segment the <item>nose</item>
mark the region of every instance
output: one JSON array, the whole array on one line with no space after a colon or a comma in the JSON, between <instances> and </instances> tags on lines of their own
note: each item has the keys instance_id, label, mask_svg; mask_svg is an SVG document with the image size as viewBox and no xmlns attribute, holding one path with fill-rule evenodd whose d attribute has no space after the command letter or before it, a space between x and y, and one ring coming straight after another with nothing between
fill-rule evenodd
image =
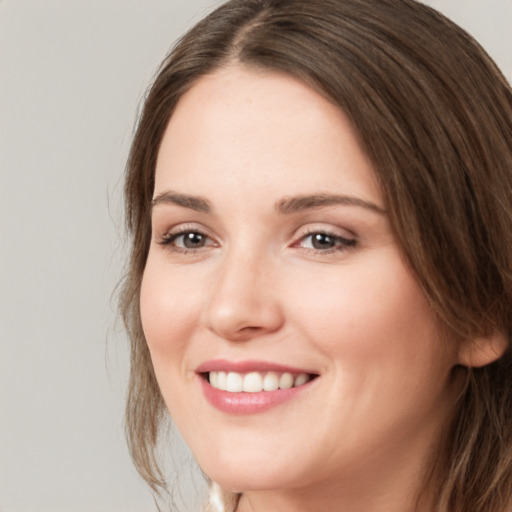
<instances>
[{"instance_id":1,"label":"nose","mask_svg":"<svg viewBox=\"0 0 512 512\"><path fill-rule=\"evenodd\" d=\"M233 255L225 260L216 271L203 312L203 324L217 335L231 341L245 341L260 336L278 331L284 323L284 317L282 308L277 296L271 265L265 263L263 259L256 256Z\"/></svg>"}]
</instances>

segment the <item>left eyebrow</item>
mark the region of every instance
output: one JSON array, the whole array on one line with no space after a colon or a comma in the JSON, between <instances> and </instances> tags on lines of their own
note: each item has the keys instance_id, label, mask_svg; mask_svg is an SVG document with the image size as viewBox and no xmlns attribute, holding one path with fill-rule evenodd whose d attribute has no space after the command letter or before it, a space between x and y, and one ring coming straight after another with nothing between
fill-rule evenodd
<instances>
[{"instance_id":1,"label":"left eyebrow","mask_svg":"<svg viewBox=\"0 0 512 512\"><path fill-rule=\"evenodd\" d=\"M386 210L380 206L372 202L353 196L330 194L320 194L296 196L282 199L274 206L278 212L284 214L289 214L299 212L304 210L316 208L325 206L338 205L362 207L382 215L386 215Z\"/></svg>"},{"instance_id":2,"label":"left eyebrow","mask_svg":"<svg viewBox=\"0 0 512 512\"><path fill-rule=\"evenodd\" d=\"M212 212L212 207L210 202L206 199L202 197L179 193L172 191L164 191L156 196L151 203L152 210L156 206L162 204L173 204L196 211L208 214Z\"/></svg>"}]
</instances>

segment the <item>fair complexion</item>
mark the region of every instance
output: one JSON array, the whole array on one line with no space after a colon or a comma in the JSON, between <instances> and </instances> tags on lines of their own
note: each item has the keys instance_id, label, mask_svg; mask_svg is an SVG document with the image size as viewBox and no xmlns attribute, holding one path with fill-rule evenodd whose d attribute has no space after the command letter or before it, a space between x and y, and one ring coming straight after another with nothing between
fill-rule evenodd
<instances>
[{"instance_id":1,"label":"fair complexion","mask_svg":"<svg viewBox=\"0 0 512 512\"><path fill-rule=\"evenodd\" d=\"M460 356L457 344L441 339L435 316L405 263L388 222L384 200L371 167L342 111L297 79L281 74L232 65L202 78L183 96L171 118L158 155L152 216L152 239L140 293L142 321L157 380L170 413L205 473L227 490L243 493L238 510L294 512L336 510L355 512L411 512L440 433L449 420L457 387L451 373ZM295 380L298 386L284 391L232 392L247 373L255 373L256 389L269 372L273 377ZM234 388L224 392L211 385L222 370L234 372ZM428 499L421 508L428 511Z\"/></svg>"}]
</instances>

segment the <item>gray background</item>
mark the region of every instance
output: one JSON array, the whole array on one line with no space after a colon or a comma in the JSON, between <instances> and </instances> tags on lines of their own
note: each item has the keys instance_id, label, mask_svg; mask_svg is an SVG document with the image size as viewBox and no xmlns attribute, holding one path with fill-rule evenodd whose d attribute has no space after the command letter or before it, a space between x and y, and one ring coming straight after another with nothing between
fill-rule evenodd
<instances>
[{"instance_id":1,"label":"gray background","mask_svg":"<svg viewBox=\"0 0 512 512\"><path fill-rule=\"evenodd\" d=\"M219 2L202 0L0 0L0 479L0 512L123 512L156 510L150 494L131 466L124 442L122 420L127 372L127 343L115 321L115 302L111 294L120 276L124 252L120 201L122 173L139 102L157 65L175 38ZM512 0L430 0L429 4L441 10L468 29L489 51L511 81L512 77ZM175 443L178 465L187 456L178 439ZM181 473L181 480L189 482L191 469ZM184 494L198 494L189 485Z\"/></svg>"}]
</instances>

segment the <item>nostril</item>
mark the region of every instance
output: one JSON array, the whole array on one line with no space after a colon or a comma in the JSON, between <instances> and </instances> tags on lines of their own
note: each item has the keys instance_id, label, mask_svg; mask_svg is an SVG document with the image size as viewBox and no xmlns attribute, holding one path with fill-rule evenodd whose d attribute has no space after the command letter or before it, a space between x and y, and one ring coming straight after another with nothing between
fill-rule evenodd
<instances>
[{"instance_id":1,"label":"nostril","mask_svg":"<svg viewBox=\"0 0 512 512\"><path fill-rule=\"evenodd\" d=\"M254 332L262 329L262 327L254 326L246 326L248 327L244 327L239 331L245 331Z\"/></svg>"}]
</instances>

